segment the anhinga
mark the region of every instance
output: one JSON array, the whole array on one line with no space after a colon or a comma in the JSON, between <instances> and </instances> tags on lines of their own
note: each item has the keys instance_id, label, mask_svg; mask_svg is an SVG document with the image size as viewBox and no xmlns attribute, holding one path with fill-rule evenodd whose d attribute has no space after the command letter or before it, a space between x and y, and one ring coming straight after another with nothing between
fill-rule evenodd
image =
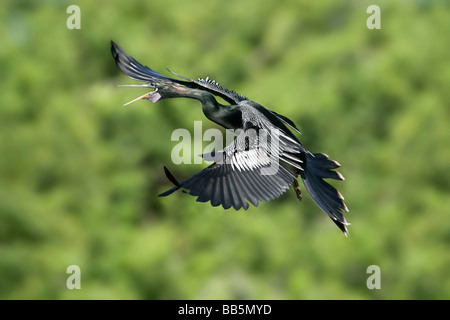
<instances>
[{"instance_id":1,"label":"anhinga","mask_svg":"<svg viewBox=\"0 0 450 320\"><path fill-rule=\"evenodd\" d=\"M232 207L236 210L249 208L248 201L256 207L260 201L269 201L282 195L292 185L300 201L301 194L297 179L299 175L313 200L335 223L348 236L347 223L342 213L348 210L340 193L332 186L322 179L327 178L344 180L343 175L333 170L341 166L338 162L328 159L327 154L309 152L299 141L289 128L296 132L300 133L293 122L287 118L235 92L223 88L210 78L193 80L174 74L184 80L168 78L141 64L124 52L118 45L111 41L111 51L118 67L126 76L145 83L137 86L148 87L156 89L128 103L143 99L149 100L155 103L161 99L181 97L199 100L202 104L203 112L208 119L227 129L241 129L235 140L222 150L202 155L206 159L215 161L212 165L183 181L178 182L164 166L165 174L175 186L159 196L166 196L181 188L190 194L197 197L197 201L202 202L210 201L213 206L221 205L226 209ZM214 96L219 96L230 105L223 105L217 102ZM262 174L262 169L276 168L276 170ZM263 131L266 136L262 139Z\"/></svg>"}]
</instances>

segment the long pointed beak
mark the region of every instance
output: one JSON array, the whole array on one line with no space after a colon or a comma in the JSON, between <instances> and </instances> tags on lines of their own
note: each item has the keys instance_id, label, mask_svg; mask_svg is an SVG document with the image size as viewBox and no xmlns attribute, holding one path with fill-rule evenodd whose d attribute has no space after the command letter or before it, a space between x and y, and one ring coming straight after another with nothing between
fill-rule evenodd
<instances>
[{"instance_id":1,"label":"long pointed beak","mask_svg":"<svg viewBox=\"0 0 450 320\"><path fill-rule=\"evenodd\" d=\"M147 93L123 105L124 106L126 106L130 104L139 100L146 99L151 101L154 102L158 101L160 98L161 97L159 93L157 93L158 89L156 88L155 90ZM130 86L135 86L133 85L132 85ZM137 86L139 86L138 84Z\"/></svg>"},{"instance_id":2,"label":"long pointed beak","mask_svg":"<svg viewBox=\"0 0 450 320\"><path fill-rule=\"evenodd\" d=\"M142 99L148 98L153 92L148 92L150 93L147 93L133 100L128 102L129 103L127 103L122 106L126 106L132 103Z\"/></svg>"},{"instance_id":3,"label":"long pointed beak","mask_svg":"<svg viewBox=\"0 0 450 320\"><path fill-rule=\"evenodd\" d=\"M151 87L147 84L120 84L116 86L131 87Z\"/></svg>"}]
</instances>

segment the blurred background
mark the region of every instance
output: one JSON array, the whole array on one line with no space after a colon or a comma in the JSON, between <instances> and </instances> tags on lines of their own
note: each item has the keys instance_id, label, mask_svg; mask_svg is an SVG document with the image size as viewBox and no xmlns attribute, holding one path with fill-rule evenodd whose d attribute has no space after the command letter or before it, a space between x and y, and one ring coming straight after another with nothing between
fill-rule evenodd
<instances>
[{"instance_id":1,"label":"blurred background","mask_svg":"<svg viewBox=\"0 0 450 320\"><path fill-rule=\"evenodd\" d=\"M450 148L450 7L448 1L262 1L256 0L198 1L1 1L0 17L0 299L450 299ZM170 151L179 142L170 140L172 131L178 128L193 130L193 121L203 121L203 129L216 126L205 119L198 102L185 99L163 101L155 104L143 100L126 107L121 106L149 90L116 86L135 82L118 72L110 53L110 40L114 40L136 59L167 75L165 68L194 79L207 76L294 121L302 133L300 140L311 152L325 152L343 165L339 170L347 180L334 184L345 197L349 209L350 235L347 239L306 194L300 204L292 189L278 199L243 212L211 207L179 192L165 199L156 196L172 186L162 171L166 164L179 179L184 179L207 165L173 165ZM68 290L66 285L68 265L78 265L81 270L81 290ZM368 30L366 7L375 4L381 8L381 30ZM370 264L381 267L381 289L368 290L366 283ZM81 9L81 30L66 28L72 13L65 12L72 3Z\"/></svg>"}]
</instances>

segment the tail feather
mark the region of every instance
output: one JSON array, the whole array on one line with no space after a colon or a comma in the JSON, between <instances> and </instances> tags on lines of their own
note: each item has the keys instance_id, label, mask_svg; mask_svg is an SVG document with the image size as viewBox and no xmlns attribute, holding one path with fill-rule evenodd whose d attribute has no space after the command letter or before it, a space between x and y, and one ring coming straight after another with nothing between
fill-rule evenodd
<instances>
[{"instance_id":1,"label":"tail feather","mask_svg":"<svg viewBox=\"0 0 450 320\"><path fill-rule=\"evenodd\" d=\"M324 211L325 211L336 224L344 233L347 237L348 233L346 226L349 225L342 213L344 211L348 212L348 209L344 202L343 196L332 186L322 179L330 178L337 180L344 180L344 177L339 173L332 170L341 166L338 162L328 159L327 154L317 153L315 154L306 154L306 163L305 170L301 172L301 177L308 193L309 193L314 202Z\"/></svg>"}]
</instances>

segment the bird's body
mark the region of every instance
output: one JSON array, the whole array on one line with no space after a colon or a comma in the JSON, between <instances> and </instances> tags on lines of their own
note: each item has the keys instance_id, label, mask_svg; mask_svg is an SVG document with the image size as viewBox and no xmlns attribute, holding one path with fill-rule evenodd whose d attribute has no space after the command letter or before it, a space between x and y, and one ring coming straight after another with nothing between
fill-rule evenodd
<instances>
[{"instance_id":1,"label":"bird's body","mask_svg":"<svg viewBox=\"0 0 450 320\"><path fill-rule=\"evenodd\" d=\"M294 123L287 118L233 91L229 91L208 78L193 80L179 76L182 80L168 78L141 64L127 54L116 44L112 42L112 53L118 67L128 77L146 83L138 86L155 88L155 91L150 92L132 101L146 99L155 102L167 98L183 97L199 100L202 104L203 112L208 119L227 129L239 130L236 139L222 150L202 155L207 160L214 160L213 164L186 180L178 182L165 167L166 175L176 186L159 196L166 196L179 189L185 189L190 194L197 197L197 201L204 202L210 201L213 206L221 205L225 208L248 209L248 201L256 207L260 201L269 201L278 197L293 186L298 198L301 199L301 194L297 179L300 174L307 191L318 206L325 211L346 235L348 224L342 214L343 210L348 211L341 195L336 189L323 180L325 177L343 181L343 176L333 170L341 166L335 161L329 160L327 155L319 153L313 154L303 147L291 129L299 133ZM230 105L221 105L214 97L219 96Z\"/></svg>"}]
</instances>

